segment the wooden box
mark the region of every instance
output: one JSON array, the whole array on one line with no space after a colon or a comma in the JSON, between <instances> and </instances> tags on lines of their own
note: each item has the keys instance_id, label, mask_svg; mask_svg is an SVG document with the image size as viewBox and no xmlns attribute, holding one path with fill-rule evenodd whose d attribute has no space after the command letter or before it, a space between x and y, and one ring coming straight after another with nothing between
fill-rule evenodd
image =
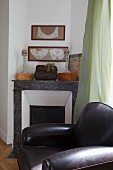
<instances>
[{"instance_id":1,"label":"wooden box","mask_svg":"<svg viewBox=\"0 0 113 170\"><path fill-rule=\"evenodd\" d=\"M34 78L34 77L33 73L17 73L16 76L16 80L33 80Z\"/></svg>"},{"instance_id":2,"label":"wooden box","mask_svg":"<svg viewBox=\"0 0 113 170\"><path fill-rule=\"evenodd\" d=\"M77 74L75 73L59 73L58 76L58 80L77 80Z\"/></svg>"}]
</instances>

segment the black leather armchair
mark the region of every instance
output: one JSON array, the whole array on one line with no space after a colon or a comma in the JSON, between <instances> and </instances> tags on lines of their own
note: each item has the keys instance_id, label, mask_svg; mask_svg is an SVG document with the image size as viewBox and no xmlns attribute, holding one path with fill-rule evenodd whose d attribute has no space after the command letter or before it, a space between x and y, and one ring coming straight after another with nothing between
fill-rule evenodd
<instances>
[{"instance_id":1,"label":"black leather armchair","mask_svg":"<svg viewBox=\"0 0 113 170\"><path fill-rule=\"evenodd\" d=\"M76 125L64 124L41 124L28 127L23 130L22 135L22 145L19 150L18 158L18 162L20 170L83 170L113 170L113 109L107 105L99 102L93 102L86 105L86 106L81 113L78 121Z\"/></svg>"}]
</instances>

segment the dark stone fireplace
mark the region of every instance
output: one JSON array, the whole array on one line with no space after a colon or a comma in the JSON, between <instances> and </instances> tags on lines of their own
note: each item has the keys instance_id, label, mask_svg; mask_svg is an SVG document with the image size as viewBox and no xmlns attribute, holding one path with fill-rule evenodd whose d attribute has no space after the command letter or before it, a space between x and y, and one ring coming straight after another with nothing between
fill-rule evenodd
<instances>
[{"instance_id":1,"label":"dark stone fireplace","mask_svg":"<svg viewBox=\"0 0 113 170\"><path fill-rule=\"evenodd\" d=\"M21 144L21 140L22 124L22 92L28 90L41 90L58 91L68 91L72 92L72 117L73 119L73 114L76 97L77 96L78 82L76 81L47 81L25 80L14 80L14 134L13 149L8 158L16 158L16 157L18 153L18 149ZM43 107L37 106L39 107L38 110L40 110L38 113L38 118L42 109L43 114L46 115L43 121L43 117L42 116L42 120L37 120L40 122L33 122L33 124L38 123L45 123L49 121L50 122L59 122L64 123L64 108L60 106L57 107L56 111L56 117L53 116L53 117L49 115L50 117L48 121L46 118L48 117L46 111L44 114L44 109L47 111L47 109L51 109L47 106L44 108L44 105ZM62 111L62 113L59 117L59 115L57 115L57 114ZM31 108L35 110L35 106ZM53 106L53 110L54 108L56 106ZM51 111L49 110L49 112L53 112ZM60 117L60 120L56 120L59 119ZM32 116L34 116L33 114Z\"/></svg>"}]
</instances>

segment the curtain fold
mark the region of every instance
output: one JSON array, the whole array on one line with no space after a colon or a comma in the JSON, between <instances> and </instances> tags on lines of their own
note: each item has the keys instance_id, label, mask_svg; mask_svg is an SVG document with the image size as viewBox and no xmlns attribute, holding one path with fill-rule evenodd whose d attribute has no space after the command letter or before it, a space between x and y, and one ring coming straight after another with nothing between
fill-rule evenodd
<instances>
[{"instance_id":1,"label":"curtain fold","mask_svg":"<svg viewBox=\"0 0 113 170\"><path fill-rule=\"evenodd\" d=\"M83 51L80 75L77 98L76 99L74 112L73 119L73 123L76 123L77 120L81 111L87 103L95 101L99 101L104 103L108 103L109 101L110 89L111 69L111 62L112 58L111 53L111 28L110 24L111 18L111 0L89 0L88 5L87 15L86 22L84 38L83 45Z\"/></svg>"}]
</instances>

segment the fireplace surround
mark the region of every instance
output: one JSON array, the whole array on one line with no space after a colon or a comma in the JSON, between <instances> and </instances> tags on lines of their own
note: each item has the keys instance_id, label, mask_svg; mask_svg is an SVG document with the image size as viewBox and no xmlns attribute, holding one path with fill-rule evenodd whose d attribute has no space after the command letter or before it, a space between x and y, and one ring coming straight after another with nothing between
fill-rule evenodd
<instances>
[{"instance_id":1,"label":"fireplace surround","mask_svg":"<svg viewBox=\"0 0 113 170\"><path fill-rule=\"evenodd\" d=\"M22 109L22 117L21 115L22 123L22 129L31 125L30 122L30 120L32 124L32 118L35 119L34 124L45 123L69 123L69 125L72 121L72 93L71 91L47 90L23 90L22 93L22 103L21 101Z\"/></svg>"},{"instance_id":2,"label":"fireplace surround","mask_svg":"<svg viewBox=\"0 0 113 170\"><path fill-rule=\"evenodd\" d=\"M72 120L73 118L73 114L75 102L77 94L78 86L78 82L76 81L45 81L27 80L13 80L14 84L14 88L13 93L14 91L14 136L13 145L13 149L8 158L16 158L18 153L18 148L21 144L21 140L22 124L22 92L25 90L42 90L59 91L71 91L72 93Z\"/></svg>"}]
</instances>

